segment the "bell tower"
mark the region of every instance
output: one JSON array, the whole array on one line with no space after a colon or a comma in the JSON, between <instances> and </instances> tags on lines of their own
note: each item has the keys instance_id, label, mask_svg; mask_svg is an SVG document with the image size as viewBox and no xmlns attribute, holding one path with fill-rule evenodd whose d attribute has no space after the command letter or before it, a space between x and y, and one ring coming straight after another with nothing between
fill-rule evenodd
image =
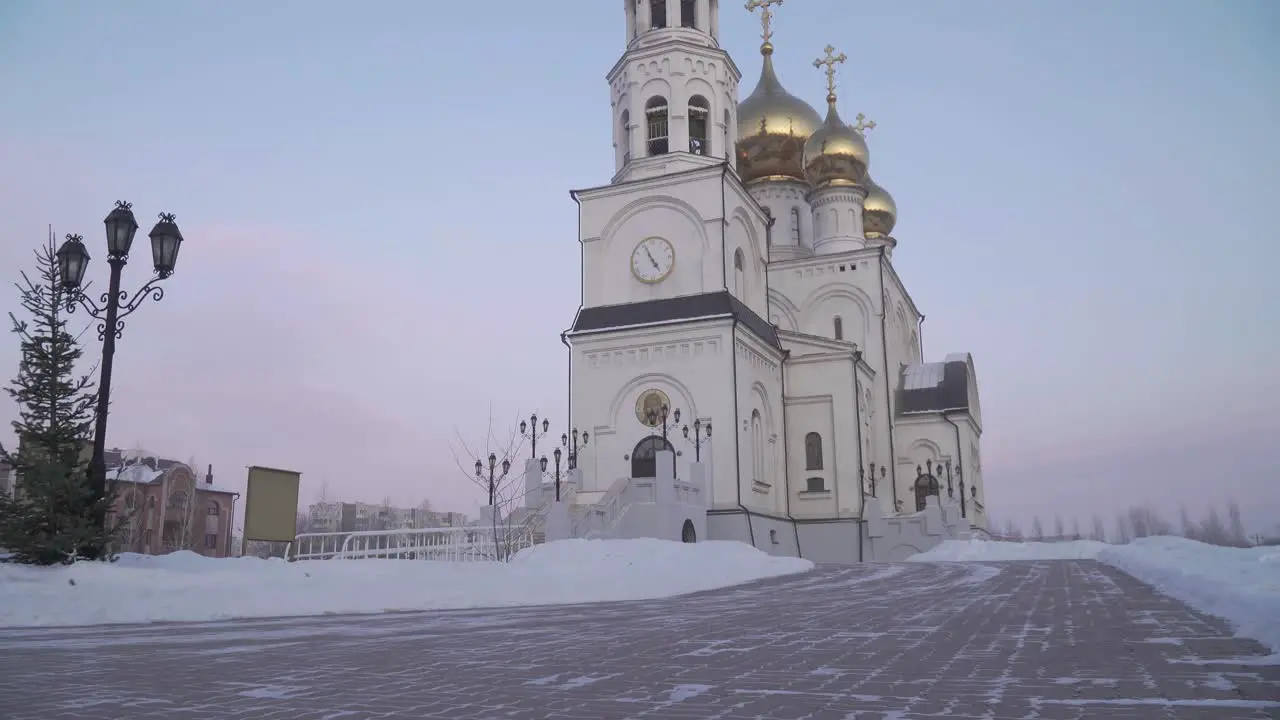
<instances>
[{"instance_id":1,"label":"bell tower","mask_svg":"<svg viewBox=\"0 0 1280 720\"><path fill-rule=\"evenodd\" d=\"M719 0L624 0L627 45L623 54L609 74L615 156L615 183L672 173L731 160L736 139L737 85L741 74L718 42Z\"/></svg>"}]
</instances>

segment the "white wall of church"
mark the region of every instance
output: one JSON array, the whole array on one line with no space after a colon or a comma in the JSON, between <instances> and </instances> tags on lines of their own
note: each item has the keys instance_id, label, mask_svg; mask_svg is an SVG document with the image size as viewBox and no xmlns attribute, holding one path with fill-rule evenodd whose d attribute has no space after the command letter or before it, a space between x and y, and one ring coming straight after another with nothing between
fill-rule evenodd
<instances>
[{"instance_id":1,"label":"white wall of church","mask_svg":"<svg viewBox=\"0 0 1280 720\"><path fill-rule=\"evenodd\" d=\"M618 479L632 476L629 457L638 442L656 431L642 424L635 410L638 398L652 388L666 393L673 407L681 411L681 424L691 424L698 418L715 422L711 444L702 448L703 461L710 466L712 504L736 504L736 479L733 474L734 433L718 431L720 422L729 431L733 414L733 393L728 379L731 372L732 327L729 321L710 321L569 338L574 355L571 382L571 422L579 429L591 432L591 440L580 461L586 490L606 490ZM688 477L688 462L693 459L693 447L676 427L669 435L670 443L683 454L677 460L677 476Z\"/></svg>"},{"instance_id":2,"label":"white wall of church","mask_svg":"<svg viewBox=\"0 0 1280 720\"><path fill-rule=\"evenodd\" d=\"M779 351L766 345L740 326L736 332L738 416L738 452L742 490L742 504L754 510L779 514L785 506L786 478L783 441L782 355Z\"/></svg>"},{"instance_id":3,"label":"white wall of church","mask_svg":"<svg viewBox=\"0 0 1280 720\"><path fill-rule=\"evenodd\" d=\"M787 363L786 403L787 412L788 474L791 481L791 514L798 518L813 517L856 516L862 507L857 472L862 459L857 443L858 430L854 397L854 364L851 356L829 353L794 357Z\"/></svg>"}]
</instances>

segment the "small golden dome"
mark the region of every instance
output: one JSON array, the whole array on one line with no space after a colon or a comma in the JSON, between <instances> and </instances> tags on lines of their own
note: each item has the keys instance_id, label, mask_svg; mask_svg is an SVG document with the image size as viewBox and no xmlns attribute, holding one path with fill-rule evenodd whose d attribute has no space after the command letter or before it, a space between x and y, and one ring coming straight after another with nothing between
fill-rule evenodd
<instances>
[{"instance_id":1,"label":"small golden dome","mask_svg":"<svg viewBox=\"0 0 1280 720\"><path fill-rule=\"evenodd\" d=\"M868 193L864 203L864 229L866 237L872 238L890 236L896 222L897 211L896 204L891 195L885 189L874 182L867 173L859 184L866 189Z\"/></svg>"},{"instance_id":2,"label":"small golden dome","mask_svg":"<svg viewBox=\"0 0 1280 720\"><path fill-rule=\"evenodd\" d=\"M836 96L831 92L828 96L828 112L824 124L813 133L805 144L803 153L806 178L816 187L831 185L855 185L864 177L869 165L869 150L862 134L841 120L836 109Z\"/></svg>"},{"instance_id":3,"label":"small golden dome","mask_svg":"<svg viewBox=\"0 0 1280 720\"><path fill-rule=\"evenodd\" d=\"M767 42L761 47L763 66L759 82L751 94L738 104L738 173L744 182L773 177L803 179L803 154L804 142L820 125L820 117L812 107L783 88L775 73L771 58L774 46Z\"/></svg>"}]
</instances>

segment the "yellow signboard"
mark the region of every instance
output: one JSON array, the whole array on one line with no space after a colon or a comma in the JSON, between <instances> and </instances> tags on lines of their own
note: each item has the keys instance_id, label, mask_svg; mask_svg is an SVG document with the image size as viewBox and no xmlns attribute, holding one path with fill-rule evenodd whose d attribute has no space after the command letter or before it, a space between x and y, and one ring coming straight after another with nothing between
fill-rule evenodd
<instances>
[{"instance_id":1,"label":"yellow signboard","mask_svg":"<svg viewBox=\"0 0 1280 720\"><path fill-rule=\"evenodd\" d=\"M245 502L244 541L292 542L295 538L300 481L300 472L252 466L248 470L247 488Z\"/></svg>"}]
</instances>

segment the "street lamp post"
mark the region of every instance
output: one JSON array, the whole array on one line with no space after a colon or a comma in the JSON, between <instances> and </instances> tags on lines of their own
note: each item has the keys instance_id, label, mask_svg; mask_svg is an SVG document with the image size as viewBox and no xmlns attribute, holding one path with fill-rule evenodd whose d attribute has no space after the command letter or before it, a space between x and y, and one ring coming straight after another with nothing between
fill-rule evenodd
<instances>
[{"instance_id":1,"label":"street lamp post","mask_svg":"<svg viewBox=\"0 0 1280 720\"><path fill-rule=\"evenodd\" d=\"M538 439L545 436L549 430L549 420L543 418L541 434L538 431L538 417L536 413L531 415L529 422L521 420L519 427L521 436L531 440L531 458L537 459L536 447Z\"/></svg>"},{"instance_id":2,"label":"street lamp post","mask_svg":"<svg viewBox=\"0 0 1280 720\"><path fill-rule=\"evenodd\" d=\"M885 480L887 476L887 467L880 465L880 476L877 480L876 473L877 465L873 460L865 470L860 467L858 472L864 495L868 494L872 497L877 497L877 482ZM868 480L869 481L870 493L867 492Z\"/></svg>"},{"instance_id":3,"label":"street lamp post","mask_svg":"<svg viewBox=\"0 0 1280 720\"><path fill-rule=\"evenodd\" d=\"M947 484L948 496L949 499L954 499L953 472L952 462L949 458L945 463L946 469Z\"/></svg>"},{"instance_id":4,"label":"street lamp post","mask_svg":"<svg viewBox=\"0 0 1280 720\"><path fill-rule=\"evenodd\" d=\"M711 437L712 428L710 419L704 425L700 420L696 418L692 426L694 436L690 439L690 426L686 425L681 429L685 440L694 443L695 453L695 462L700 462L700 446L705 442L709 442Z\"/></svg>"},{"instance_id":5,"label":"street lamp post","mask_svg":"<svg viewBox=\"0 0 1280 720\"><path fill-rule=\"evenodd\" d=\"M579 439L581 439L581 447L585 448L589 441L589 432L584 432L580 433L575 427L572 431L572 444L570 447L570 435L566 433L561 435L562 447L566 448L569 452L567 465L569 470L575 470L578 466L578 460L580 448L579 443Z\"/></svg>"},{"instance_id":6,"label":"street lamp post","mask_svg":"<svg viewBox=\"0 0 1280 720\"><path fill-rule=\"evenodd\" d=\"M959 491L961 503L961 513L962 517L967 517L965 485L964 478L960 464L958 462L955 467L955 474L958 481Z\"/></svg>"},{"instance_id":7,"label":"street lamp post","mask_svg":"<svg viewBox=\"0 0 1280 720\"><path fill-rule=\"evenodd\" d=\"M561 481L562 477L561 472L562 450L558 447L553 450L554 466L554 476L555 502L561 502ZM545 475L548 465L548 459L545 455L540 458L540 464L541 470Z\"/></svg>"},{"instance_id":8,"label":"street lamp post","mask_svg":"<svg viewBox=\"0 0 1280 720\"><path fill-rule=\"evenodd\" d=\"M136 311L148 296L159 302L164 296L164 288L158 284L173 274L183 237L172 214L160 213L158 221L149 234L155 276L131 296L120 290L122 271L126 264L138 226L129 203L119 200L104 221L107 238L107 260L110 270L108 290L99 297L100 306L84 293L82 284L90 257L80 235L68 235L56 253L60 282L67 293L66 310L73 313L78 305L98 321L98 336L102 344L93 451L89 472L91 492L95 502L106 496L105 444L115 344L122 335L125 317ZM105 508L100 508L93 519L99 527L105 525Z\"/></svg>"},{"instance_id":9,"label":"street lamp post","mask_svg":"<svg viewBox=\"0 0 1280 720\"><path fill-rule=\"evenodd\" d=\"M508 458L501 461L501 474L497 476L496 471L498 464L496 454L490 453L488 457L488 472L487 476L488 496L488 506L493 507L496 503L496 485L506 478L509 472L511 463ZM476 478L483 482L486 478L484 472L484 466L481 460L477 459L475 465Z\"/></svg>"}]
</instances>

